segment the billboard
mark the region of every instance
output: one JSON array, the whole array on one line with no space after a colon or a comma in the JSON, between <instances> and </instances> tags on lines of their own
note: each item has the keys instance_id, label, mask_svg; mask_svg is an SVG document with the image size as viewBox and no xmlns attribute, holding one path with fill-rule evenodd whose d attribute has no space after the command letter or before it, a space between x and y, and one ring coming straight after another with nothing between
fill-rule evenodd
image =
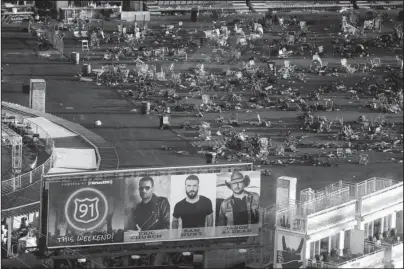
<instances>
[{"instance_id":1,"label":"billboard","mask_svg":"<svg viewBox=\"0 0 404 269\"><path fill-rule=\"evenodd\" d=\"M148 175L114 175L110 177L97 176L86 175L76 180L48 181L48 238L47 244L49 248L72 246L82 246L112 244L123 244L187 240L193 240L257 235L261 226L260 203L260 171L232 171L234 172L186 174Z\"/></svg>"},{"instance_id":2,"label":"billboard","mask_svg":"<svg viewBox=\"0 0 404 269\"><path fill-rule=\"evenodd\" d=\"M292 234L284 232L276 231L276 243L275 248L276 268L304 268L304 245L305 241L304 236L300 237L296 234Z\"/></svg>"}]
</instances>

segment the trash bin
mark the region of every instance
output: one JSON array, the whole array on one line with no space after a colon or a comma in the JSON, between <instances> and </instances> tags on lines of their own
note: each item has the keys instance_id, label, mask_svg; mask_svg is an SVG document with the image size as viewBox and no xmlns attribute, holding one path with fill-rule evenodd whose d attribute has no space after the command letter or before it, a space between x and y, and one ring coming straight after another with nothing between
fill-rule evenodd
<instances>
[{"instance_id":1,"label":"trash bin","mask_svg":"<svg viewBox=\"0 0 404 269\"><path fill-rule=\"evenodd\" d=\"M150 114L150 102L146 102L144 100L141 104L141 113L144 115Z\"/></svg>"},{"instance_id":2,"label":"trash bin","mask_svg":"<svg viewBox=\"0 0 404 269\"><path fill-rule=\"evenodd\" d=\"M82 67L82 72L84 76L89 76L91 73L91 65L89 64L83 64Z\"/></svg>"},{"instance_id":3,"label":"trash bin","mask_svg":"<svg viewBox=\"0 0 404 269\"><path fill-rule=\"evenodd\" d=\"M77 52L72 52L71 55L71 60L73 64L79 64L80 60L80 54Z\"/></svg>"},{"instance_id":4,"label":"trash bin","mask_svg":"<svg viewBox=\"0 0 404 269\"><path fill-rule=\"evenodd\" d=\"M199 12L197 8L192 8L191 13L191 20L192 22L196 22L198 20Z\"/></svg>"},{"instance_id":5,"label":"trash bin","mask_svg":"<svg viewBox=\"0 0 404 269\"><path fill-rule=\"evenodd\" d=\"M209 164L215 164L216 162L216 158L217 154L213 152L209 152L207 153L206 154L206 163Z\"/></svg>"},{"instance_id":6,"label":"trash bin","mask_svg":"<svg viewBox=\"0 0 404 269\"><path fill-rule=\"evenodd\" d=\"M160 118L160 128L169 127L170 125L170 116L168 115L161 115Z\"/></svg>"}]
</instances>

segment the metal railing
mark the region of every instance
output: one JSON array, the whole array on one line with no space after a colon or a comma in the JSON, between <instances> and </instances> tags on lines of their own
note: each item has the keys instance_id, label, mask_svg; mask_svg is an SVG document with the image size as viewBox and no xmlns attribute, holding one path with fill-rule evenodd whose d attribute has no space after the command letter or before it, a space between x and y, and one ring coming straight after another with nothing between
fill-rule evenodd
<instances>
[{"instance_id":1,"label":"metal railing","mask_svg":"<svg viewBox=\"0 0 404 269\"><path fill-rule=\"evenodd\" d=\"M306 232L307 218L307 214L305 214L305 208L304 204L297 202L295 204L291 205L287 208L277 211L276 214L275 225L278 227L282 227L286 229L289 229L305 233Z\"/></svg>"},{"instance_id":2,"label":"metal railing","mask_svg":"<svg viewBox=\"0 0 404 269\"><path fill-rule=\"evenodd\" d=\"M318 261L317 261L314 259L308 259L306 268L338 268L338 264L330 262Z\"/></svg>"},{"instance_id":3,"label":"metal railing","mask_svg":"<svg viewBox=\"0 0 404 269\"><path fill-rule=\"evenodd\" d=\"M340 267L349 263L351 263L364 258L367 257L374 255L378 253L386 251L384 246L377 246L373 243L367 242L365 242L364 250L364 254L361 255L350 260L345 261L338 264L338 267ZM384 258L384 253L383 256Z\"/></svg>"},{"instance_id":4,"label":"metal railing","mask_svg":"<svg viewBox=\"0 0 404 269\"><path fill-rule=\"evenodd\" d=\"M273 1L267 0L266 3L269 8L292 9L299 9L322 8L333 8L350 7L353 5L348 1L282 1L276 0L278 1ZM372 7L377 6L402 6L402 1L375 1L377 2L369 1L358 1L358 6L368 6Z\"/></svg>"},{"instance_id":5,"label":"metal railing","mask_svg":"<svg viewBox=\"0 0 404 269\"><path fill-rule=\"evenodd\" d=\"M344 203L355 199L359 199L364 196L387 188L399 183L399 181L388 179L374 177L357 184L341 181L331 184L320 190L315 191L310 188L300 191L300 197L301 201L298 203L289 203L294 205L291 206L291 210L295 211L297 207L303 215L306 216ZM282 208L278 207L276 208L280 213Z\"/></svg>"},{"instance_id":6,"label":"metal railing","mask_svg":"<svg viewBox=\"0 0 404 269\"><path fill-rule=\"evenodd\" d=\"M384 189L392 186L400 182L390 179L381 178L373 177L357 184L357 198L363 197L364 196Z\"/></svg>"},{"instance_id":7,"label":"metal railing","mask_svg":"<svg viewBox=\"0 0 404 269\"><path fill-rule=\"evenodd\" d=\"M339 205L355 199L356 198L351 196L353 195L350 195L350 189L349 187L345 187L335 191L306 202L302 203L303 213L305 216Z\"/></svg>"},{"instance_id":8,"label":"metal railing","mask_svg":"<svg viewBox=\"0 0 404 269\"><path fill-rule=\"evenodd\" d=\"M364 249L364 253L356 257L342 262L328 261L326 262L322 261L318 261L315 259L308 259L307 262L307 268L340 268L343 266L362 259L373 255L385 251L385 247L381 246L377 246L373 243L369 242L365 242Z\"/></svg>"},{"instance_id":9,"label":"metal railing","mask_svg":"<svg viewBox=\"0 0 404 269\"><path fill-rule=\"evenodd\" d=\"M52 167L54 147L54 142L52 138L48 135L49 134L36 124L26 119L22 119L27 127L29 126L34 133L39 135L39 140L43 145L45 150L50 156L46 161L34 169L28 172L7 180L1 181L1 194L4 195L15 191L19 189L22 189L27 187L33 183L40 180L42 175L48 172Z\"/></svg>"},{"instance_id":10,"label":"metal railing","mask_svg":"<svg viewBox=\"0 0 404 269\"><path fill-rule=\"evenodd\" d=\"M339 184L347 187L342 188L305 202L300 202L290 203L288 207L283 209L277 208L275 223L276 226L297 231L304 232L306 231L307 217L312 214L337 206L355 199L355 194L351 185L345 185Z\"/></svg>"}]
</instances>

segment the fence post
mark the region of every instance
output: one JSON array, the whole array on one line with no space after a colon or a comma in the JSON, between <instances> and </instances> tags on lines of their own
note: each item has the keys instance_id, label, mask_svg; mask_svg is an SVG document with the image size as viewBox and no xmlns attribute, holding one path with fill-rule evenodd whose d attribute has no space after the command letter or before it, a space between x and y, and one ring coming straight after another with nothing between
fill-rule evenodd
<instances>
[{"instance_id":1,"label":"fence post","mask_svg":"<svg viewBox=\"0 0 404 269\"><path fill-rule=\"evenodd\" d=\"M32 177L33 172L32 174L33 171L31 171L30 174L30 184L32 184L32 179L33 175Z\"/></svg>"},{"instance_id":2,"label":"fence post","mask_svg":"<svg viewBox=\"0 0 404 269\"><path fill-rule=\"evenodd\" d=\"M16 189L16 187L15 178L12 179L13 187L13 191L17 190Z\"/></svg>"},{"instance_id":3,"label":"fence post","mask_svg":"<svg viewBox=\"0 0 404 269\"><path fill-rule=\"evenodd\" d=\"M45 172L44 173L45 170L45 165L43 163L42 168L42 172L41 177Z\"/></svg>"}]
</instances>

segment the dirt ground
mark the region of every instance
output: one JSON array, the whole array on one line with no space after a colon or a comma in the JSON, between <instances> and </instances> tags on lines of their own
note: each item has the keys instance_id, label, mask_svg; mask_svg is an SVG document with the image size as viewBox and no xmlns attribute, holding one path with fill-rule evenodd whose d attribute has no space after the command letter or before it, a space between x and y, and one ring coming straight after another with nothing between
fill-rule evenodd
<instances>
[{"instance_id":1,"label":"dirt ground","mask_svg":"<svg viewBox=\"0 0 404 269\"><path fill-rule=\"evenodd\" d=\"M35 56L32 51L35 46L35 39L23 33L15 34L12 30L2 31L2 63L5 67L5 82L2 86L2 100L28 105L28 97L22 94L20 89L22 83L33 77L44 78L48 81L47 112L57 115L85 126L102 136L115 146L120 159L120 168L190 165L205 164L205 157L196 153L208 145L195 139L198 135L198 130L183 130L182 123L199 124L204 121L211 123L213 135L219 126L214 121L219 116L229 119L232 112L228 111L220 113L203 113L203 118L195 117L195 113L171 111L171 130L158 130L158 113L147 115L131 112L132 109L139 109L140 101L121 97L119 90L128 89L135 89L137 85L98 86L90 82L80 82L74 76L81 71L81 65L74 65L59 59L47 59ZM382 152L374 151L358 152L369 154L369 162L366 166L358 164L359 155L335 161L339 165L334 167L313 166L306 164L292 164L285 166L256 164L271 171L271 176L264 175L262 183L262 202L264 206L274 203L272 194L277 176L290 176L298 178L298 191L307 188L319 189L339 180L358 182L375 176L395 179L401 181L403 176L402 159L402 151ZM293 136L302 137L301 144L335 142L342 146L346 143L329 137L339 130L334 128L331 133L310 133L300 130L298 118L302 113L297 111L284 111L276 109L265 109L244 108L238 110L239 122L248 121L257 121L257 114L263 119L271 121L272 127L260 127L242 123L236 130L244 130L249 135L258 135L270 138L275 146L283 142L285 132L290 131ZM297 17L312 21L308 27L311 33L307 36L316 39L316 44L324 44L326 53L323 59L331 66L338 66L341 57L332 55L330 48L331 39L338 35L339 13L296 13ZM348 99L346 93L331 93L322 95L322 99L332 98L339 107L338 111L313 113L317 116L326 116L329 120L341 117L353 127L358 126L355 122L361 114L374 120L382 114L365 107L368 97L363 96L358 100ZM307 96L322 85L327 85L340 80L347 86L357 83L365 76L376 78L384 75L379 71L372 71L367 73L341 74L337 77L308 75L307 82L280 79L274 86L275 89L292 87ZM153 29L157 29L160 24L175 24L179 21L184 21L183 28L204 29L213 26L207 17L196 23L189 22L189 16L155 17L149 25ZM189 62L175 62L175 72L197 67L197 59L203 59L213 54L211 47L205 46L188 53ZM337 149L308 148L298 147L295 154L281 158L270 153L269 160L300 158L306 153L325 156ZM381 58L383 64L396 65L394 52L379 48L371 48L370 53ZM387 121L396 125L390 130L394 136L400 137L402 128L402 112L395 114L383 114ZM86 62L97 68L110 63L99 59L107 46L103 45L101 49L91 51ZM311 63L311 54L289 58L292 64L307 69ZM68 33L65 39L65 55L69 56L70 52L80 50L80 45ZM205 63L205 70L218 72L229 68L236 69L236 65L231 66L219 63ZM178 90L181 97L188 97L182 103L201 103L201 97L194 97L190 92ZM237 88L234 93L242 95L245 103L255 95L248 89ZM266 32L265 37L268 41L280 38L275 27L272 32ZM106 32L116 29L116 22L105 22L104 27ZM347 61L352 64L370 60L361 58L351 58ZM269 56L267 46L259 48L260 56ZM206 94L222 96L229 93L207 90ZM104 124L98 128L94 128L92 123L99 118ZM391 33L391 27L386 23L383 33ZM246 52L242 59L247 60L253 54ZM133 59L122 61L130 67ZM190 155L179 155L177 151L186 151ZM279 94L274 92L269 98L278 98ZM277 65L283 64L283 60L274 59ZM162 145L168 146L172 150L161 150ZM218 163L228 163L225 159L219 158ZM265 66L265 62L256 61L258 65ZM376 34L368 32L369 39ZM198 144L199 148L192 147L191 143ZM388 13L394 18L395 10ZM287 17L291 13L280 15ZM352 144L361 143L354 140Z\"/></svg>"}]
</instances>

